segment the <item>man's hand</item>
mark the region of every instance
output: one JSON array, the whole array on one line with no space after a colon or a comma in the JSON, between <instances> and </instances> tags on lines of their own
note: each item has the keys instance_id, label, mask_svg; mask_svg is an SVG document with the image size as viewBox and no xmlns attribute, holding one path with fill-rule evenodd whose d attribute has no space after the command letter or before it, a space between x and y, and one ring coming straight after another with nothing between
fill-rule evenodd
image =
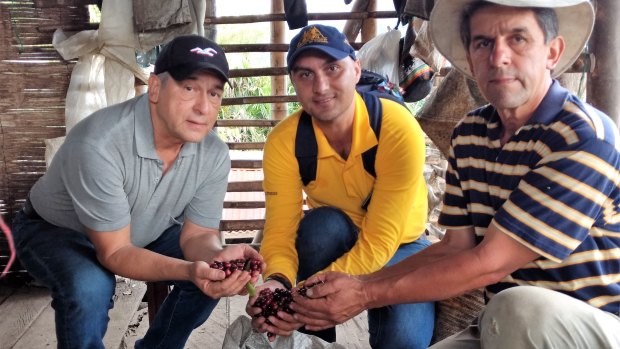
<instances>
[{"instance_id":1,"label":"man's hand","mask_svg":"<svg viewBox=\"0 0 620 349\"><path fill-rule=\"evenodd\" d=\"M304 324L298 321L290 314L283 311L278 311L277 316L271 316L268 318L271 324L266 323L267 319L261 316L261 309L253 306L261 290L266 289L270 289L274 291L279 288L283 289L284 287L281 283L275 280L270 280L256 288L256 297L250 297L246 305L246 312L252 319L252 326L260 332L262 333L267 332L282 336L289 336L296 330L303 326ZM267 337L271 341L275 341L275 337Z\"/></svg>"},{"instance_id":2,"label":"man's hand","mask_svg":"<svg viewBox=\"0 0 620 349\"><path fill-rule=\"evenodd\" d=\"M367 297L364 291L364 281L362 277L352 276L344 273L334 272L329 272L318 274L305 281L306 284L316 284L306 292L307 298L300 295L295 296L294 301L291 305L291 309L295 310L294 318L299 322L306 324L306 329L313 331L326 329L342 323L354 317L366 309Z\"/></svg>"},{"instance_id":3,"label":"man's hand","mask_svg":"<svg viewBox=\"0 0 620 349\"><path fill-rule=\"evenodd\" d=\"M214 257L214 260L223 261L230 261L236 259L242 259L246 260L251 259L260 260L261 262L260 270L256 271L252 271L250 274L251 278L249 281L252 285L255 285L260 275L261 271L266 269L266 265L262 257L255 249L248 245L244 244L236 244L232 245L229 245ZM246 295L248 292L244 286L237 294L242 295Z\"/></svg>"},{"instance_id":4,"label":"man's hand","mask_svg":"<svg viewBox=\"0 0 620 349\"><path fill-rule=\"evenodd\" d=\"M252 277L250 273L245 271L237 270L227 277L225 276L225 272L221 270L210 268L209 264L203 261L192 262L190 273L190 280L205 294L212 298L219 298L227 296L232 296L238 294L243 291L246 283L250 281Z\"/></svg>"}]
</instances>

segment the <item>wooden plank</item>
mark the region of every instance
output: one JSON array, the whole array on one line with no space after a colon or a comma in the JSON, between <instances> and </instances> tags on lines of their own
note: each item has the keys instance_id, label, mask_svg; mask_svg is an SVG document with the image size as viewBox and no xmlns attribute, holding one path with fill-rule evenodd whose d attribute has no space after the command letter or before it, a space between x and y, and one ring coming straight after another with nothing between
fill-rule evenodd
<instances>
[{"instance_id":1,"label":"wooden plank","mask_svg":"<svg viewBox=\"0 0 620 349\"><path fill-rule=\"evenodd\" d=\"M104 348L120 348L121 344L133 315L138 309L146 290L146 283L139 281L132 280L124 278L118 278L116 288L114 299L114 308L109 312L110 320L108 325L108 329L104 338Z\"/></svg>"},{"instance_id":2,"label":"wooden plank","mask_svg":"<svg viewBox=\"0 0 620 349\"><path fill-rule=\"evenodd\" d=\"M238 142L240 143L234 142L236 143L227 142L228 148L231 150L262 150L264 147L264 142Z\"/></svg>"},{"instance_id":3,"label":"wooden plank","mask_svg":"<svg viewBox=\"0 0 620 349\"><path fill-rule=\"evenodd\" d=\"M248 230L258 230L263 229L265 220L263 219L245 219L243 220L222 220L220 223L220 231Z\"/></svg>"},{"instance_id":4,"label":"wooden plank","mask_svg":"<svg viewBox=\"0 0 620 349\"><path fill-rule=\"evenodd\" d=\"M40 8L51 8L71 6L86 6L91 4L95 4L98 2L94 0L57 0L53 1L47 0L34 0L34 6Z\"/></svg>"},{"instance_id":5,"label":"wooden plank","mask_svg":"<svg viewBox=\"0 0 620 349\"><path fill-rule=\"evenodd\" d=\"M249 77L260 76L281 76L288 75L288 71L286 67L277 67L273 68L258 68L236 69L231 69L229 72L229 78ZM264 52L263 50L258 52Z\"/></svg>"},{"instance_id":6,"label":"wooden plank","mask_svg":"<svg viewBox=\"0 0 620 349\"><path fill-rule=\"evenodd\" d=\"M256 191L261 192L263 191L262 186L262 180L257 180L255 181L232 182L229 182L228 185L227 192L252 192Z\"/></svg>"},{"instance_id":7,"label":"wooden plank","mask_svg":"<svg viewBox=\"0 0 620 349\"><path fill-rule=\"evenodd\" d=\"M263 201L225 201L223 207L227 209L248 209L265 208L265 202Z\"/></svg>"},{"instance_id":8,"label":"wooden plank","mask_svg":"<svg viewBox=\"0 0 620 349\"><path fill-rule=\"evenodd\" d=\"M272 127L279 123L280 120L262 119L233 119L229 120L217 120L214 127Z\"/></svg>"},{"instance_id":9,"label":"wooden plank","mask_svg":"<svg viewBox=\"0 0 620 349\"><path fill-rule=\"evenodd\" d=\"M0 338L3 338L0 342L0 349L8 349L13 347L41 314L50 303L51 298L47 289L43 288L25 287L18 290L0 305L0 314L4 314L0 318Z\"/></svg>"},{"instance_id":10,"label":"wooden plank","mask_svg":"<svg viewBox=\"0 0 620 349\"><path fill-rule=\"evenodd\" d=\"M296 102L298 101L295 95L289 96L269 96L247 97L224 98L222 101L222 106L235 105L249 104L272 103L285 103Z\"/></svg>"},{"instance_id":11,"label":"wooden plank","mask_svg":"<svg viewBox=\"0 0 620 349\"><path fill-rule=\"evenodd\" d=\"M0 304L1 304L13 294L14 294L16 289L15 287L11 287L0 285Z\"/></svg>"},{"instance_id":12,"label":"wooden plank","mask_svg":"<svg viewBox=\"0 0 620 349\"><path fill-rule=\"evenodd\" d=\"M120 348L121 344L133 315L137 311L146 290L146 283L122 278L118 278L114 298L115 306L109 313L110 320L106 334L103 341L106 348ZM5 347L5 343L0 343L0 348L27 349L35 348L54 347L56 346L54 310L51 306L51 298L46 290L40 295L23 292L28 304L37 302L45 305L38 316L33 320L29 322L28 325L16 339L16 342L12 343ZM14 338L16 337L6 337L3 333L5 327L0 318L0 338ZM5 310L0 307L0 311L5 314Z\"/></svg>"},{"instance_id":13,"label":"wooden plank","mask_svg":"<svg viewBox=\"0 0 620 349\"><path fill-rule=\"evenodd\" d=\"M357 19L380 18L396 18L398 14L394 11L378 11L376 12L343 12L321 13L308 13L307 16L309 21L321 21L338 20ZM231 16L209 17L205 17L205 24L232 24L251 23L262 22L285 21L286 19L285 14L279 14L252 15L238 16Z\"/></svg>"},{"instance_id":14,"label":"wooden plank","mask_svg":"<svg viewBox=\"0 0 620 349\"><path fill-rule=\"evenodd\" d=\"M41 314L15 345L11 348L14 349L47 348L45 347L53 348L57 346L57 342L55 334L55 312L50 303L45 308Z\"/></svg>"},{"instance_id":15,"label":"wooden plank","mask_svg":"<svg viewBox=\"0 0 620 349\"><path fill-rule=\"evenodd\" d=\"M262 169L262 160L231 160L231 167L235 169L241 169L239 168L248 169Z\"/></svg>"}]
</instances>

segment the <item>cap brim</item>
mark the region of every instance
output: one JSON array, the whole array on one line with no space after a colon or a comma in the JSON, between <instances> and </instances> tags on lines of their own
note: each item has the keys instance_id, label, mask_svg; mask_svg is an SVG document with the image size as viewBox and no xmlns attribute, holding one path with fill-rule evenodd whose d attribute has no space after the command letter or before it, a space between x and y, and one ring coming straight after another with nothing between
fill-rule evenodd
<instances>
[{"instance_id":1,"label":"cap brim","mask_svg":"<svg viewBox=\"0 0 620 349\"><path fill-rule=\"evenodd\" d=\"M293 67L292 66L296 60L299 56L301 54L310 50L316 50L321 52L325 54L335 60L338 61L345 58L350 56L349 54L340 50L326 46L322 45L308 45L301 48L297 49L293 55L288 59L287 64L288 71L290 72Z\"/></svg>"},{"instance_id":2,"label":"cap brim","mask_svg":"<svg viewBox=\"0 0 620 349\"><path fill-rule=\"evenodd\" d=\"M176 80L179 81L187 79L197 72L202 71L210 71L214 73L224 81L230 85L230 82L226 74L218 67L212 64L201 62L203 63L191 64L185 64L175 67L168 69L168 73Z\"/></svg>"},{"instance_id":3,"label":"cap brim","mask_svg":"<svg viewBox=\"0 0 620 349\"><path fill-rule=\"evenodd\" d=\"M550 5L546 7L553 7L558 17L559 35L563 37L565 42L565 50L552 74L553 78L567 70L580 55L591 34L594 24L594 11L592 5L586 0L554 0L554 6ZM439 0L435 4L430 17L430 25L431 37L438 51L451 62L452 66L469 78L474 79L467 60L467 53L461 41L460 34L460 16L463 8L476 0ZM535 0L489 0L487 1L499 5L518 7L545 7L545 1Z\"/></svg>"}]
</instances>

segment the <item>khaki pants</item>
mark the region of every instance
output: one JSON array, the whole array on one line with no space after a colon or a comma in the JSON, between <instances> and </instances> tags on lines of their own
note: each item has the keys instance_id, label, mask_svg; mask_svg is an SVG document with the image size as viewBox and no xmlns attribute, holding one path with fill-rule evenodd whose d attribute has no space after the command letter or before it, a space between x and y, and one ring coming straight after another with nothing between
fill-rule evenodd
<instances>
[{"instance_id":1,"label":"khaki pants","mask_svg":"<svg viewBox=\"0 0 620 349\"><path fill-rule=\"evenodd\" d=\"M508 349L544 348L571 349L620 348L620 317L593 307L581 301L561 293L539 287L527 286L521 286L508 289L495 295L478 318L478 323L432 346L431 349L493 349L497 348Z\"/></svg>"}]
</instances>

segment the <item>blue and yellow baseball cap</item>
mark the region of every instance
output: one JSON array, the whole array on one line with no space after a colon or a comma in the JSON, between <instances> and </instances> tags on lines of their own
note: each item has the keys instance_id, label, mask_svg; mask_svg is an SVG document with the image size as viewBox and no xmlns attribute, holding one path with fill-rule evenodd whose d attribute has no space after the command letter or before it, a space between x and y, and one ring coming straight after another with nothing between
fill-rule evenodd
<instances>
[{"instance_id":1,"label":"blue and yellow baseball cap","mask_svg":"<svg viewBox=\"0 0 620 349\"><path fill-rule=\"evenodd\" d=\"M355 50L349 44L344 34L334 27L317 24L313 24L305 27L291 40L287 56L287 65L289 74L297 57L302 53L308 50L319 50L335 60L341 60L348 56L355 60L356 59Z\"/></svg>"}]
</instances>

